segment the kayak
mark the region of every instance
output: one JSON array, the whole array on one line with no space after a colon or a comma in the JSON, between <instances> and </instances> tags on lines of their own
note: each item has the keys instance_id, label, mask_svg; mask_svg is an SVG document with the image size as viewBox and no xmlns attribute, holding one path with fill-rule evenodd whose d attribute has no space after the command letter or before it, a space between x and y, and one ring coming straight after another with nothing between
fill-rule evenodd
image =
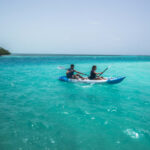
<instances>
[{"instance_id":1,"label":"kayak","mask_svg":"<svg viewBox=\"0 0 150 150\"><path fill-rule=\"evenodd\" d=\"M85 80L79 79L70 79L65 76L62 76L60 77L59 78L60 81L71 82L87 83L93 83L91 84L100 83L98 84L102 83L115 84L122 82L125 78L126 77L105 77L105 80L97 80L83 79Z\"/></svg>"}]
</instances>

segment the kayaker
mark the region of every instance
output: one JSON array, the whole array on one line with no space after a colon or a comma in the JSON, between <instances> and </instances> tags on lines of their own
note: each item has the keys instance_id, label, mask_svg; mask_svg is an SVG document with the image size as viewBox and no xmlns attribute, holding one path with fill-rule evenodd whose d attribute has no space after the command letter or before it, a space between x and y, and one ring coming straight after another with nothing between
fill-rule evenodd
<instances>
[{"instance_id":1,"label":"kayaker","mask_svg":"<svg viewBox=\"0 0 150 150\"><path fill-rule=\"evenodd\" d=\"M92 80L101 80L104 79L102 80L106 79L97 75L100 75L102 74L102 72L98 73L96 71L97 68L95 64L93 67L92 65L92 70L91 70L89 79Z\"/></svg>"},{"instance_id":2,"label":"kayaker","mask_svg":"<svg viewBox=\"0 0 150 150\"><path fill-rule=\"evenodd\" d=\"M82 79L86 79L78 74L83 74L84 76L84 73L79 72L74 69L74 64L71 64L69 69L67 70L66 74L67 78L77 79L81 78ZM74 75L74 72L78 73Z\"/></svg>"}]
</instances>

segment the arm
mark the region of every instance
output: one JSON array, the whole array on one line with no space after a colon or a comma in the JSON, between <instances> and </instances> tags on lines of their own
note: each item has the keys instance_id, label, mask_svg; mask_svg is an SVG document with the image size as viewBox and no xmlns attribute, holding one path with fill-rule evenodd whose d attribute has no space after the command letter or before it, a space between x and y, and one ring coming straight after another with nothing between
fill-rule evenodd
<instances>
[{"instance_id":1,"label":"arm","mask_svg":"<svg viewBox=\"0 0 150 150\"><path fill-rule=\"evenodd\" d=\"M67 74L71 71L67 70L66 73Z\"/></svg>"},{"instance_id":2,"label":"arm","mask_svg":"<svg viewBox=\"0 0 150 150\"><path fill-rule=\"evenodd\" d=\"M97 75L102 73L103 72L96 73L95 71L93 72Z\"/></svg>"},{"instance_id":3,"label":"arm","mask_svg":"<svg viewBox=\"0 0 150 150\"><path fill-rule=\"evenodd\" d=\"M94 72L98 78L101 74L103 73L101 72L97 73L95 72Z\"/></svg>"},{"instance_id":4,"label":"arm","mask_svg":"<svg viewBox=\"0 0 150 150\"><path fill-rule=\"evenodd\" d=\"M75 72L81 74L86 75L83 73L79 72L75 70L74 69Z\"/></svg>"},{"instance_id":5,"label":"arm","mask_svg":"<svg viewBox=\"0 0 150 150\"><path fill-rule=\"evenodd\" d=\"M102 72L98 72L100 73L96 73L98 74L102 74Z\"/></svg>"}]
</instances>

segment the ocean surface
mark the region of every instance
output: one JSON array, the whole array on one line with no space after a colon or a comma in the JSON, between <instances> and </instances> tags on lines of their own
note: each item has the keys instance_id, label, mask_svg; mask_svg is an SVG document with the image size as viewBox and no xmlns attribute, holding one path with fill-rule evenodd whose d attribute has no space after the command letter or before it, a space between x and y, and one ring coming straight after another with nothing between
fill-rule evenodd
<instances>
[{"instance_id":1,"label":"ocean surface","mask_svg":"<svg viewBox=\"0 0 150 150\"><path fill-rule=\"evenodd\" d=\"M2 56L0 59L0 150L150 150L150 56ZM105 72L104 76L109 77L122 76L126 76L126 79L122 82L116 85L102 84L69 83L63 82L58 80L59 76L65 75L65 70L58 69L58 66L63 66L68 68L71 63L75 64L75 69L82 72L89 74L92 65L97 65L97 71L101 72L107 67L111 65L111 68Z\"/></svg>"}]
</instances>

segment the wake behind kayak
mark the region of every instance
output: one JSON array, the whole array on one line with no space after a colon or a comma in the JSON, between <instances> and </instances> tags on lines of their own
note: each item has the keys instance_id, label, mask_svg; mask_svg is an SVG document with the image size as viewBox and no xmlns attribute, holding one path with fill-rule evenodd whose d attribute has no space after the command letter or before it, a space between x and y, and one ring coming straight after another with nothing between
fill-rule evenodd
<instances>
[{"instance_id":1,"label":"wake behind kayak","mask_svg":"<svg viewBox=\"0 0 150 150\"><path fill-rule=\"evenodd\" d=\"M97 80L83 79L85 80L79 79L72 79L66 77L66 76L63 76L59 77L60 82L61 81L68 82L72 82L87 83L91 83L96 84L94 83L100 84L101 83L116 84L121 82L126 78L124 77L115 77L111 78L112 77L106 77L105 76L106 80Z\"/></svg>"}]
</instances>

